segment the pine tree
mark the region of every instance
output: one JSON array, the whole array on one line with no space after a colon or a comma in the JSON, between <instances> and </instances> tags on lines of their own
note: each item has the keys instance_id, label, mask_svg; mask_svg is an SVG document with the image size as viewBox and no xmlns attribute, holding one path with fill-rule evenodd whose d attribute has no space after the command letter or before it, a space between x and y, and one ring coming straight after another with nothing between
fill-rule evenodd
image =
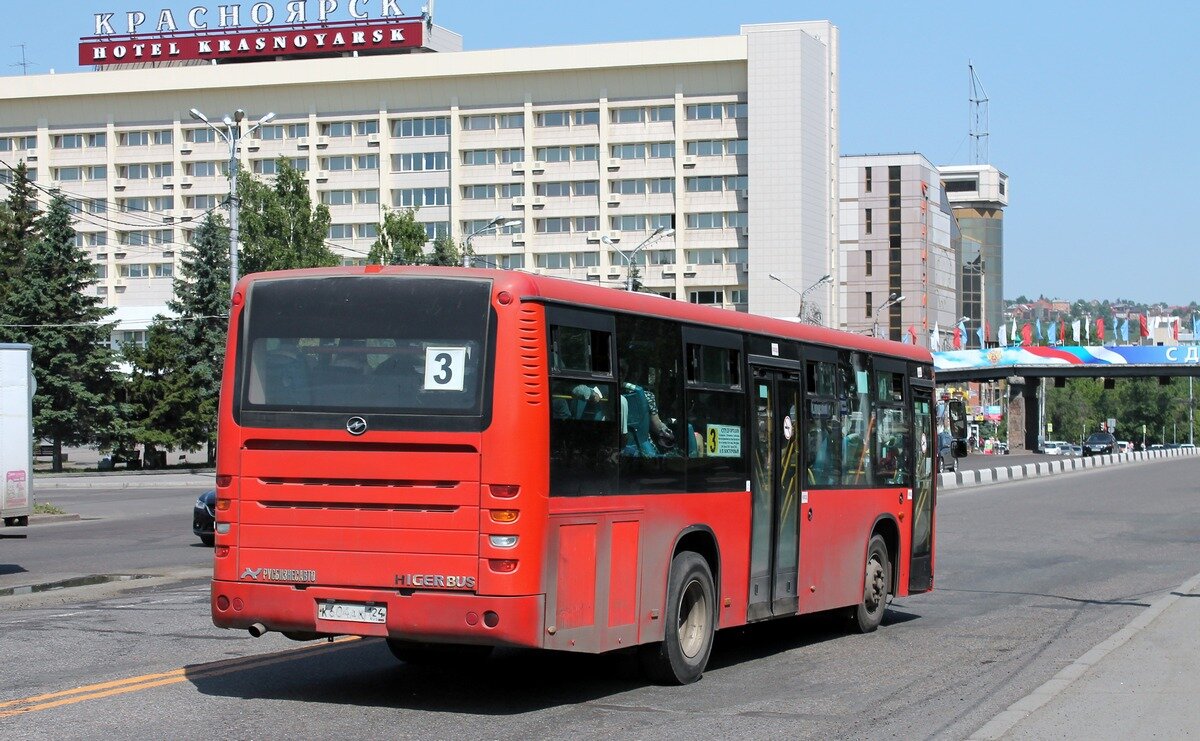
<instances>
[{"instance_id":1,"label":"pine tree","mask_svg":"<svg viewBox=\"0 0 1200 741\"><path fill-rule=\"evenodd\" d=\"M427 240L424 225L416 220L416 213L414 209L407 209L400 211L392 211L385 208L383 221L379 226L378 235L369 252L367 260L368 264L420 264L425 260L424 245Z\"/></svg>"},{"instance_id":2,"label":"pine tree","mask_svg":"<svg viewBox=\"0 0 1200 741\"><path fill-rule=\"evenodd\" d=\"M113 354L108 344L113 325L101 323L112 313L90 289L96 280L95 270L84 251L76 246L69 205L61 195L55 194L48 209L34 227L40 236L27 250L21 270L0 308L0 320L7 340L31 343L37 390L33 401L35 435L53 442L53 470L62 471L62 446L90 444L110 432L118 419L114 396L117 382L113 373Z\"/></svg>"},{"instance_id":3,"label":"pine tree","mask_svg":"<svg viewBox=\"0 0 1200 741\"><path fill-rule=\"evenodd\" d=\"M276 161L276 174L272 184L257 180L244 170L238 173L240 242L242 246L239 258L241 274L266 271L339 265L341 259L330 250L325 241L331 221L329 209L324 203L313 206L305 177L283 157Z\"/></svg>"},{"instance_id":4,"label":"pine tree","mask_svg":"<svg viewBox=\"0 0 1200 741\"><path fill-rule=\"evenodd\" d=\"M127 343L122 348L122 354L130 369L129 376L124 385L125 403L122 415L125 420L119 438L123 448L138 442L144 444L146 465L154 465L156 446L171 450L187 446L179 434L185 429L184 418L195 406L195 394L184 358L183 346L186 341L167 321L157 320L149 326L145 348L135 343Z\"/></svg>"},{"instance_id":5,"label":"pine tree","mask_svg":"<svg viewBox=\"0 0 1200 741\"><path fill-rule=\"evenodd\" d=\"M213 461L217 418L217 409L224 358L230 301L228 244L229 231L221 216L211 212L194 233L192 250L181 258L179 277L174 282L174 298L167 305L178 317L169 323L181 340L179 372L188 379L182 391L184 395L183 412L179 419L177 438L183 448L192 449L207 446L208 461Z\"/></svg>"},{"instance_id":6,"label":"pine tree","mask_svg":"<svg viewBox=\"0 0 1200 741\"><path fill-rule=\"evenodd\" d=\"M37 237L36 229L40 212L36 196L38 192L29 179L26 165L23 159L11 172L11 180L8 186L8 196L0 206L0 305L20 274L26 253Z\"/></svg>"},{"instance_id":7,"label":"pine tree","mask_svg":"<svg viewBox=\"0 0 1200 741\"><path fill-rule=\"evenodd\" d=\"M428 264L432 265L449 266L461 266L462 254L452 238L447 235L441 235L434 241L432 254L428 258Z\"/></svg>"}]
</instances>

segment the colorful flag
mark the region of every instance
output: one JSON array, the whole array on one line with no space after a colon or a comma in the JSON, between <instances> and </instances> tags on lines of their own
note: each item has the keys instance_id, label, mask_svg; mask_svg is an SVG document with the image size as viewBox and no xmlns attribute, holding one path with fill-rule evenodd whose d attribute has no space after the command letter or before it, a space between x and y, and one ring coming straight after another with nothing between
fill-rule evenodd
<instances>
[{"instance_id":1,"label":"colorful flag","mask_svg":"<svg viewBox=\"0 0 1200 741\"><path fill-rule=\"evenodd\" d=\"M1033 331L1032 327L1029 323L1025 323L1021 330L1022 343L1025 345L1032 345Z\"/></svg>"},{"instance_id":2,"label":"colorful flag","mask_svg":"<svg viewBox=\"0 0 1200 741\"><path fill-rule=\"evenodd\" d=\"M1105 336L1105 323L1103 317L1099 317L1096 321L1096 330L1098 342L1103 344Z\"/></svg>"},{"instance_id":3,"label":"colorful flag","mask_svg":"<svg viewBox=\"0 0 1200 741\"><path fill-rule=\"evenodd\" d=\"M1042 322L1040 316L1036 321L1036 337L1039 342L1043 341Z\"/></svg>"},{"instance_id":4,"label":"colorful flag","mask_svg":"<svg viewBox=\"0 0 1200 741\"><path fill-rule=\"evenodd\" d=\"M1090 316L1085 315L1085 318L1083 322L1084 328L1086 332L1086 341L1087 345L1091 345L1092 337L1092 322Z\"/></svg>"},{"instance_id":5,"label":"colorful flag","mask_svg":"<svg viewBox=\"0 0 1200 741\"><path fill-rule=\"evenodd\" d=\"M1141 338L1147 338L1150 334L1147 317L1145 314L1139 315L1139 333Z\"/></svg>"},{"instance_id":6,"label":"colorful flag","mask_svg":"<svg viewBox=\"0 0 1200 741\"><path fill-rule=\"evenodd\" d=\"M990 321L985 321L985 337L989 338L993 335L991 326Z\"/></svg>"},{"instance_id":7,"label":"colorful flag","mask_svg":"<svg viewBox=\"0 0 1200 741\"><path fill-rule=\"evenodd\" d=\"M962 335L961 324L955 327L952 338L952 350L958 350L962 349Z\"/></svg>"},{"instance_id":8,"label":"colorful flag","mask_svg":"<svg viewBox=\"0 0 1200 741\"><path fill-rule=\"evenodd\" d=\"M1181 320L1179 317L1175 317L1173 323L1173 339L1177 342L1179 340L1179 336Z\"/></svg>"},{"instance_id":9,"label":"colorful flag","mask_svg":"<svg viewBox=\"0 0 1200 741\"><path fill-rule=\"evenodd\" d=\"M1121 329L1121 341L1126 344L1130 343L1129 342L1129 320L1130 319L1126 318L1123 323Z\"/></svg>"},{"instance_id":10,"label":"colorful flag","mask_svg":"<svg viewBox=\"0 0 1200 741\"><path fill-rule=\"evenodd\" d=\"M1007 325L1002 323L999 332L999 342L1000 346L1004 347L1008 345L1007 330Z\"/></svg>"},{"instance_id":11,"label":"colorful flag","mask_svg":"<svg viewBox=\"0 0 1200 741\"><path fill-rule=\"evenodd\" d=\"M982 349L986 347L984 331L984 327L981 325L976 331L976 335L979 341L980 347Z\"/></svg>"},{"instance_id":12,"label":"colorful flag","mask_svg":"<svg viewBox=\"0 0 1200 741\"><path fill-rule=\"evenodd\" d=\"M1080 341L1081 325L1080 320L1075 320L1072 322L1073 344L1078 345Z\"/></svg>"},{"instance_id":13,"label":"colorful flag","mask_svg":"<svg viewBox=\"0 0 1200 741\"><path fill-rule=\"evenodd\" d=\"M936 350L942 350L942 339L940 333L940 327L938 322L935 322L935 325L932 331L932 348Z\"/></svg>"},{"instance_id":14,"label":"colorful flag","mask_svg":"<svg viewBox=\"0 0 1200 741\"><path fill-rule=\"evenodd\" d=\"M902 338L902 342L906 344L916 344L917 338L917 333L914 326L910 325L907 333Z\"/></svg>"},{"instance_id":15,"label":"colorful flag","mask_svg":"<svg viewBox=\"0 0 1200 741\"><path fill-rule=\"evenodd\" d=\"M1057 344L1057 339L1058 329L1057 322L1050 322L1048 329L1048 339L1050 344L1053 345Z\"/></svg>"}]
</instances>

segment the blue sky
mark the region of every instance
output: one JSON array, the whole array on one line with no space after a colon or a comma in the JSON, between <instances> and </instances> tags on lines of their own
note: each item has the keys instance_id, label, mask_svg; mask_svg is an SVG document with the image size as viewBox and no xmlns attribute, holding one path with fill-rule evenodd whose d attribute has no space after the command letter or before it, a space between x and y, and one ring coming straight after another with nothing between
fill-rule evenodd
<instances>
[{"instance_id":1,"label":"blue sky","mask_svg":"<svg viewBox=\"0 0 1200 741\"><path fill-rule=\"evenodd\" d=\"M1005 294L1070 298L1115 298L1182 303L1199 299L1200 255L1195 220L1200 154L1198 143L1200 46L1193 39L1200 25L1200 3L1166 0L1140 4L1101 2L885 2L844 0L831 3L746 1L718 5L672 0L588 2L438 0L435 21L462 34L467 49L735 34L740 23L829 18L841 30L841 141L843 154L918 151L937 164L970 162L967 62L973 60L990 100L990 161L1010 177L1010 204L1006 214ZM0 25L0 75L20 74L21 43L26 44L31 73L76 71L78 37L93 33L93 13L185 8L240 3L245 13L254 0L42 0L3 0L5 22ZM405 11L419 12L420 3L400 0ZM379 0L368 0L366 8L376 11Z\"/></svg>"}]
</instances>

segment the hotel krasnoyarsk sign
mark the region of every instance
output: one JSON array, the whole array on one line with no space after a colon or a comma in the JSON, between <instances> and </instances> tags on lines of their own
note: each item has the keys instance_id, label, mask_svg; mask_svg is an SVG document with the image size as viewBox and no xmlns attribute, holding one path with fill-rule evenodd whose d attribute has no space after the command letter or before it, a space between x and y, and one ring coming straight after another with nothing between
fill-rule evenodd
<instances>
[{"instance_id":1,"label":"hotel krasnoyarsk sign","mask_svg":"<svg viewBox=\"0 0 1200 741\"><path fill-rule=\"evenodd\" d=\"M122 15L107 12L94 14L96 35L79 39L79 64L84 66L189 60L224 60L422 47L425 20L404 15L396 0L291 0L277 4L266 2L218 5L214 10L199 5L179 14L167 8L156 12L128 11ZM350 20L335 19L342 8Z\"/></svg>"}]
</instances>

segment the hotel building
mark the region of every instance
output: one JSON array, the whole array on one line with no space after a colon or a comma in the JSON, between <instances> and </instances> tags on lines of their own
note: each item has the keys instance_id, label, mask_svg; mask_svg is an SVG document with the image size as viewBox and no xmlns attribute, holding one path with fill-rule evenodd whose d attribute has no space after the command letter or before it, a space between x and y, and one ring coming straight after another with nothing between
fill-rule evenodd
<instances>
[{"instance_id":1,"label":"hotel building","mask_svg":"<svg viewBox=\"0 0 1200 741\"><path fill-rule=\"evenodd\" d=\"M645 289L683 300L769 315L796 317L800 292L828 273L838 274L838 30L827 21L747 25L731 36L461 52L461 38L433 25L419 53L248 61L239 64L129 65L79 73L7 77L0 93L0 179L11 178L9 167L24 159L42 189L59 188L78 210L79 241L98 268L97 294L116 309L124 340L137 340L149 316L163 307L195 224L210 210L223 209L228 190L229 146L188 112L195 107L216 121L238 109L246 110L245 128L270 111L276 118L243 139L237 155L242 168L268 179L282 156L306 173L312 199L329 206L333 224L327 240L348 265L365 261L384 209L414 208L430 239L446 233L460 242L498 216L518 223L473 237L471 245L480 263L620 286L628 273L619 249L632 252L662 227L675 231L644 245L640 273ZM809 293L831 327L840 323L833 290L824 285Z\"/></svg>"}]
</instances>

